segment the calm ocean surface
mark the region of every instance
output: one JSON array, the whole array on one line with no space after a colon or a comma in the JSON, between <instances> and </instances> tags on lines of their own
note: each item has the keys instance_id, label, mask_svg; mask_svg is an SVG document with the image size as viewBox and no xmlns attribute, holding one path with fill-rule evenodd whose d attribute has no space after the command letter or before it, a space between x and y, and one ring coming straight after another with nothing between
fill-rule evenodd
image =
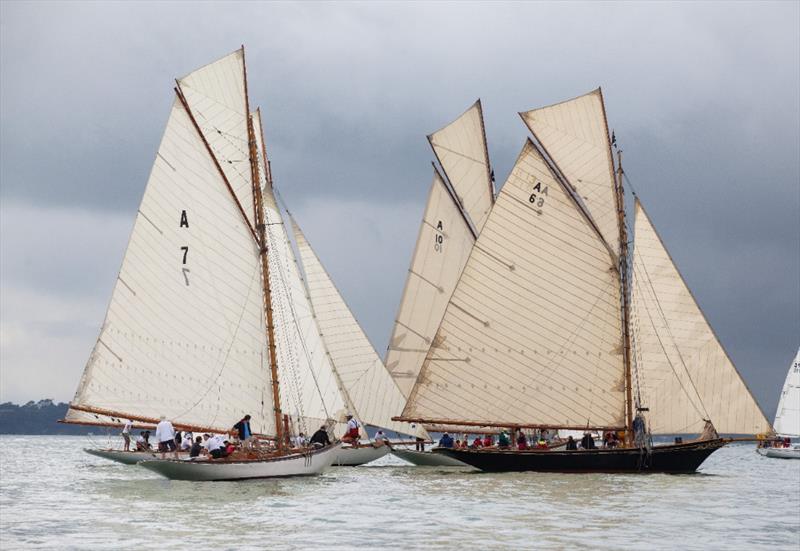
<instances>
[{"instance_id":1,"label":"calm ocean surface","mask_svg":"<svg viewBox=\"0 0 800 551\"><path fill-rule=\"evenodd\" d=\"M610 475L490 474L408 466L391 455L371 465L353 468L332 468L320 477L240 482L172 482L138 467L108 462L80 451L93 443L87 437L2 436L0 460L0 549L40 547L55 549L241 549L456 548L479 549L563 548L752 549L800 549L800 461L769 459L758 456L751 445L736 445L715 452L696 475Z\"/></svg>"}]
</instances>

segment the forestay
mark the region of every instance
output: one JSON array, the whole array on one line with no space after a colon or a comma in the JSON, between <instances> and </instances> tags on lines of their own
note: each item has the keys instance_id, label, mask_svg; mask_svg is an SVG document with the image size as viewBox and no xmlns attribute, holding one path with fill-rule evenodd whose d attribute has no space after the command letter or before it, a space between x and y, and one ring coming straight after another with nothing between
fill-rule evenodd
<instances>
[{"instance_id":1,"label":"forestay","mask_svg":"<svg viewBox=\"0 0 800 551\"><path fill-rule=\"evenodd\" d=\"M297 224L293 222L294 234L306 278L309 296L321 334L333 367L342 385L342 392L353 413L361 422L400 433L427 438L427 433L421 425L392 421L392 417L400 413L405 403L405 398L387 370Z\"/></svg>"},{"instance_id":2,"label":"forestay","mask_svg":"<svg viewBox=\"0 0 800 551\"><path fill-rule=\"evenodd\" d=\"M457 119L448 125L427 137L440 164L458 199L477 232L481 231L494 203L494 193L480 99Z\"/></svg>"},{"instance_id":3,"label":"forestay","mask_svg":"<svg viewBox=\"0 0 800 551\"><path fill-rule=\"evenodd\" d=\"M402 297L386 356L386 367L391 374L404 396L408 396L416 380L433 338L442 319L446 307L474 244L474 237L451 193L435 168L434 176Z\"/></svg>"},{"instance_id":4,"label":"forestay","mask_svg":"<svg viewBox=\"0 0 800 551\"><path fill-rule=\"evenodd\" d=\"M73 403L79 406L156 419L163 414L177 423L227 429L245 413L252 414L253 430L271 435L274 431L258 247L182 103L175 101L150 175L101 331L86 367ZM93 420L92 415L71 409L66 420L81 421Z\"/></svg>"},{"instance_id":5,"label":"forestay","mask_svg":"<svg viewBox=\"0 0 800 551\"><path fill-rule=\"evenodd\" d=\"M754 434L769 432L770 426L736 369L718 340L681 276L638 200L635 206L635 231L632 286L632 318L637 381L644 407L650 408L647 417L652 433L702 433L705 419L710 419L719 433Z\"/></svg>"},{"instance_id":6,"label":"forestay","mask_svg":"<svg viewBox=\"0 0 800 551\"><path fill-rule=\"evenodd\" d=\"M549 106L521 113L523 120L562 173L581 196L603 237L614 252L619 251L619 239L618 220L614 183L614 168L611 156L608 132L602 94L599 88L580 97Z\"/></svg>"},{"instance_id":7,"label":"forestay","mask_svg":"<svg viewBox=\"0 0 800 551\"><path fill-rule=\"evenodd\" d=\"M532 143L527 141L473 249L403 413L403 418L454 422L480 422L505 426L537 424L570 427L625 427L624 367L621 346L620 286L613 258L571 196L561 187Z\"/></svg>"},{"instance_id":8,"label":"forestay","mask_svg":"<svg viewBox=\"0 0 800 551\"><path fill-rule=\"evenodd\" d=\"M775 419L774 428L777 433L785 436L800 437L800 348L791 365L784 384L778 406Z\"/></svg>"},{"instance_id":9,"label":"forestay","mask_svg":"<svg viewBox=\"0 0 800 551\"><path fill-rule=\"evenodd\" d=\"M316 322L299 271L293 250L271 186L263 175L267 174L260 117L254 115L253 119L259 159L262 193L268 243L274 329L283 413L290 416L296 432L301 430L308 434L330 419L342 422L347 409L341 395Z\"/></svg>"}]
</instances>

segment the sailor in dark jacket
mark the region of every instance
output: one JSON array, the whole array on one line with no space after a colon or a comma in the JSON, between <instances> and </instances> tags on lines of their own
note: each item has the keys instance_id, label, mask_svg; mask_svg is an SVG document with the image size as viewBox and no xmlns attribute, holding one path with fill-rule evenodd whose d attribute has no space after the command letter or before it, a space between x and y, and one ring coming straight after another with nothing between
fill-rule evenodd
<instances>
[{"instance_id":1,"label":"sailor in dark jacket","mask_svg":"<svg viewBox=\"0 0 800 551\"><path fill-rule=\"evenodd\" d=\"M321 448L330 445L331 443L329 436L324 425L313 434L310 440L310 446L317 448Z\"/></svg>"},{"instance_id":2,"label":"sailor in dark jacket","mask_svg":"<svg viewBox=\"0 0 800 551\"><path fill-rule=\"evenodd\" d=\"M232 428L237 431L239 440L241 441L244 447L250 447L252 440L252 433L250 423L251 415L246 415L238 422Z\"/></svg>"}]
</instances>

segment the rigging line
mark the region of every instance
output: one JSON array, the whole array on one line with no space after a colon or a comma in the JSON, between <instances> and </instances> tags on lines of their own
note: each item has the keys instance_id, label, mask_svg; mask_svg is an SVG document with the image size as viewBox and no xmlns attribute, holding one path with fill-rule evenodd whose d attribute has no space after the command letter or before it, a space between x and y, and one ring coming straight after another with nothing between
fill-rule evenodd
<instances>
[{"instance_id":1,"label":"rigging line","mask_svg":"<svg viewBox=\"0 0 800 551\"><path fill-rule=\"evenodd\" d=\"M294 307L294 301L290 298L288 302L290 311L294 320L295 324L298 330L299 339L310 368L313 364L304 335L300 334L299 329L299 317ZM326 415L330 419L331 417L316 375L312 367L310 371ZM291 290L285 280L283 271L282 269L280 274L284 287L287 291L291 297ZM273 232L269 232L269 238L274 248L278 244L273 240L277 239ZM304 284L304 281L297 267L297 260L293 259L297 270L298 277ZM286 245L291 253L291 245L288 241L288 233ZM273 184L273 191L275 189Z\"/></svg>"},{"instance_id":2,"label":"rigging line","mask_svg":"<svg viewBox=\"0 0 800 551\"><path fill-rule=\"evenodd\" d=\"M648 273L641 260L640 263L645 272L645 278L648 283L654 300L668 333L670 338L682 364L702 409L702 412L698 409L693 400L690 400L695 411L700 415L704 415L704 419L708 419L709 416L699 393L684 361L680 350L676 343L669 327L668 321L662 309L651 280ZM685 394L689 397L690 396L684 385L673 364L654 322L649 309L645 304L645 310L647 313L656 336L666 359ZM636 263L634 261L634 268Z\"/></svg>"}]
</instances>

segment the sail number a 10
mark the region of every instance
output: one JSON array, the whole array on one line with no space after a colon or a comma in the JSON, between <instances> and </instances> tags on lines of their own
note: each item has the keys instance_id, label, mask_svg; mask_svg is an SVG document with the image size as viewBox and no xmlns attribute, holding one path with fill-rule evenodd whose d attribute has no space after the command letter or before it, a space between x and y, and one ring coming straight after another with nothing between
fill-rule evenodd
<instances>
[{"instance_id":1,"label":"sail number a 10","mask_svg":"<svg viewBox=\"0 0 800 551\"><path fill-rule=\"evenodd\" d=\"M189 287L189 275L190 271L188 267L186 267L187 263L189 250L189 245L180 246L181 254L182 274L184 279L185 285ZM182 210L181 213L179 225L179 228L189 228L188 216L186 210Z\"/></svg>"},{"instance_id":2,"label":"sail number a 10","mask_svg":"<svg viewBox=\"0 0 800 551\"><path fill-rule=\"evenodd\" d=\"M442 252L443 248L443 243L444 239L443 232L443 223L440 219L436 227L436 232L434 238L434 250L437 252Z\"/></svg>"},{"instance_id":3,"label":"sail number a 10","mask_svg":"<svg viewBox=\"0 0 800 551\"><path fill-rule=\"evenodd\" d=\"M544 206L546 197L548 196L548 186L544 185L540 182L536 182L533 188L532 192L529 197L529 202L536 207L540 208Z\"/></svg>"}]
</instances>

